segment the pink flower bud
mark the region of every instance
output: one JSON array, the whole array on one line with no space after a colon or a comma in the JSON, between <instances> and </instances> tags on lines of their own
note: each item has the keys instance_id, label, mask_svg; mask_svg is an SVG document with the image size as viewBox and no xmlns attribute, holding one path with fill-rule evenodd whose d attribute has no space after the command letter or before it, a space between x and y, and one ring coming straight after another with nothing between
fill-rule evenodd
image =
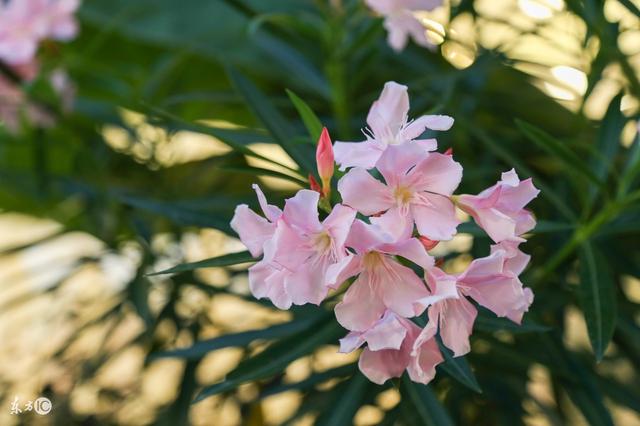
<instances>
[{"instance_id":1,"label":"pink flower bud","mask_svg":"<svg viewBox=\"0 0 640 426\"><path fill-rule=\"evenodd\" d=\"M320 185L316 180L312 174L309 174L308 178L309 182L309 186L311 190L315 191L322 194L322 189Z\"/></svg>"},{"instance_id":2,"label":"pink flower bud","mask_svg":"<svg viewBox=\"0 0 640 426\"><path fill-rule=\"evenodd\" d=\"M323 195L327 195L330 190L330 180L334 173L334 156L333 149L329 133L325 126L323 129L318 142L316 153L316 158L318 173L322 181L323 191Z\"/></svg>"},{"instance_id":3,"label":"pink flower bud","mask_svg":"<svg viewBox=\"0 0 640 426\"><path fill-rule=\"evenodd\" d=\"M419 240L425 248L426 250L430 250L434 248L439 242L438 240L432 240L428 238L423 236L419 236L418 238Z\"/></svg>"},{"instance_id":4,"label":"pink flower bud","mask_svg":"<svg viewBox=\"0 0 640 426\"><path fill-rule=\"evenodd\" d=\"M444 153L444 154L449 156L453 156L453 150L451 147L447 149Z\"/></svg>"}]
</instances>

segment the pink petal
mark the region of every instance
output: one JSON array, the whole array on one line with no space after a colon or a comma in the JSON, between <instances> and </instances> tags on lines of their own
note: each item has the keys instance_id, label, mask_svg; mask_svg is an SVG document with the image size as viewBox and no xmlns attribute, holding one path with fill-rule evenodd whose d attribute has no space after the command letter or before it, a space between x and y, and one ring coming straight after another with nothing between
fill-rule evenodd
<instances>
[{"instance_id":1,"label":"pink petal","mask_svg":"<svg viewBox=\"0 0 640 426\"><path fill-rule=\"evenodd\" d=\"M377 138L382 134L386 134L395 135L406 122L409 109L409 98L406 86L391 81L386 83L380 96L373 104L367 117L367 124L373 131Z\"/></svg>"},{"instance_id":2,"label":"pink petal","mask_svg":"<svg viewBox=\"0 0 640 426\"><path fill-rule=\"evenodd\" d=\"M273 205L268 204L265 195L257 184L253 184L252 187L256 193L259 203L264 215L270 222L274 222L278 220L283 212L279 208Z\"/></svg>"},{"instance_id":3,"label":"pink petal","mask_svg":"<svg viewBox=\"0 0 640 426\"><path fill-rule=\"evenodd\" d=\"M473 260L464 272L458 276L458 282L473 283L481 281L485 281L487 277L491 277L502 274L504 269L504 264L506 252L500 250L496 250L489 256Z\"/></svg>"},{"instance_id":4,"label":"pink petal","mask_svg":"<svg viewBox=\"0 0 640 426\"><path fill-rule=\"evenodd\" d=\"M371 381L380 385L391 378L400 377L410 361L410 357L407 351L388 349L377 351L373 351L365 347L360 356L358 365L361 372Z\"/></svg>"},{"instance_id":5,"label":"pink petal","mask_svg":"<svg viewBox=\"0 0 640 426\"><path fill-rule=\"evenodd\" d=\"M394 203L394 200L390 192L389 188L371 176L365 169L359 168L353 168L346 175L342 177L338 183L338 190L343 198L343 203L358 210L361 214L370 215L389 209Z\"/></svg>"},{"instance_id":6,"label":"pink petal","mask_svg":"<svg viewBox=\"0 0 640 426\"><path fill-rule=\"evenodd\" d=\"M493 254L497 251L501 250L505 252L505 256L504 271L513 275L516 276L520 275L530 261L531 256L524 253L518 248L519 242L515 241L501 241L503 242L490 246L491 254Z\"/></svg>"},{"instance_id":7,"label":"pink petal","mask_svg":"<svg viewBox=\"0 0 640 426\"><path fill-rule=\"evenodd\" d=\"M428 296L417 301L425 307L427 307L440 302L446 299L456 299L460 297L458 291L456 277L447 274L437 267L434 267L427 270L425 276L426 274L427 283L431 290L431 294Z\"/></svg>"},{"instance_id":8,"label":"pink petal","mask_svg":"<svg viewBox=\"0 0 640 426\"><path fill-rule=\"evenodd\" d=\"M462 178L462 168L460 164L453 160L451 156L439 153L431 152L410 171L407 177L407 181L415 190L424 191L450 196L458 186Z\"/></svg>"},{"instance_id":9,"label":"pink petal","mask_svg":"<svg viewBox=\"0 0 640 426\"><path fill-rule=\"evenodd\" d=\"M378 249L379 251L403 257L411 261L424 269L427 269L433 267L434 263L433 257L429 255L420 241L415 238L410 238L396 243L392 243L381 245Z\"/></svg>"},{"instance_id":10,"label":"pink petal","mask_svg":"<svg viewBox=\"0 0 640 426\"><path fill-rule=\"evenodd\" d=\"M307 303L318 305L323 301L327 294L329 288L326 284L325 276L327 267L327 262L310 260L299 266L295 271L288 275L285 281L285 290L291 299L293 304L299 305L303 305Z\"/></svg>"},{"instance_id":11,"label":"pink petal","mask_svg":"<svg viewBox=\"0 0 640 426\"><path fill-rule=\"evenodd\" d=\"M333 147L335 160L340 167L341 172L345 170L349 167L361 167L367 169L373 168L384 150L387 146L370 140L360 142L335 142Z\"/></svg>"},{"instance_id":12,"label":"pink petal","mask_svg":"<svg viewBox=\"0 0 640 426\"><path fill-rule=\"evenodd\" d=\"M530 288L524 288L523 293L523 297L519 306L515 306L506 316L512 321L520 325L524 314L528 310L534 299L534 294Z\"/></svg>"},{"instance_id":13,"label":"pink petal","mask_svg":"<svg viewBox=\"0 0 640 426\"><path fill-rule=\"evenodd\" d=\"M516 211L523 208L538 195L540 191L534 186L531 178L530 178L518 183L516 186L504 185L502 187L502 191L499 202L498 202L496 207L508 211Z\"/></svg>"},{"instance_id":14,"label":"pink petal","mask_svg":"<svg viewBox=\"0 0 640 426\"><path fill-rule=\"evenodd\" d=\"M269 222L265 219L249 209L247 205L242 204L237 206L233 217L230 224L232 229L238 234L241 241L248 249L253 257L259 257L263 252L263 246L266 241L273 236L275 229L275 225Z\"/></svg>"},{"instance_id":15,"label":"pink petal","mask_svg":"<svg viewBox=\"0 0 640 426\"><path fill-rule=\"evenodd\" d=\"M364 333L364 336L367 342L368 348L373 351L376 351L384 349L399 349L407 334L407 330L404 325L394 313L390 311L387 311L381 320L373 327Z\"/></svg>"},{"instance_id":16,"label":"pink petal","mask_svg":"<svg viewBox=\"0 0 640 426\"><path fill-rule=\"evenodd\" d=\"M348 333L345 337L339 340L340 346L339 353L348 353L352 352L361 346L365 341L363 337L363 333L359 332L352 332L354 331Z\"/></svg>"},{"instance_id":17,"label":"pink petal","mask_svg":"<svg viewBox=\"0 0 640 426\"><path fill-rule=\"evenodd\" d=\"M263 247L264 253L263 260L270 263L275 263L279 267L294 271L308 259L314 253L313 249L308 243L308 239L296 231L284 221L279 221L276 226L273 237L266 241Z\"/></svg>"},{"instance_id":18,"label":"pink petal","mask_svg":"<svg viewBox=\"0 0 640 426\"><path fill-rule=\"evenodd\" d=\"M394 187L404 180L405 176L409 170L422 160L425 160L430 155L419 146L412 143L406 143L399 145L389 145L376 164L376 167L380 172L384 178L387 186Z\"/></svg>"},{"instance_id":19,"label":"pink petal","mask_svg":"<svg viewBox=\"0 0 640 426\"><path fill-rule=\"evenodd\" d=\"M413 233L413 219L409 216L406 208L402 209L394 206L390 208L387 212L378 217L371 217L370 222L389 236L389 238L395 241L404 240L411 237Z\"/></svg>"},{"instance_id":20,"label":"pink petal","mask_svg":"<svg viewBox=\"0 0 640 426\"><path fill-rule=\"evenodd\" d=\"M435 306L429 309L440 308L439 322L440 328L440 335L445 346L453 351L455 357L464 355L470 351L469 336L472 334L474 321L477 315L477 310L464 296L457 299L451 299L443 301L441 305Z\"/></svg>"},{"instance_id":21,"label":"pink petal","mask_svg":"<svg viewBox=\"0 0 640 426\"><path fill-rule=\"evenodd\" d=\"M362 269L361 260L361 256L357 256L350 254L328 267L325 278L326 279L325 284L329 287L335 289L339 287L348 279L358 274Z\"/></svg>"},{"instance_id":22,"label":"pink petal","mask_svg":"<svg viewBox=\"0 0 640 426\"><path fill-rule=\"evenodd\" d=\"M437 140L433 138L429 138L431 139L414 139L414 140L410 142L419 146L426 151L435 151L437 148Z\"/></svg>"},{"instance_id":23,"label":"pink petal","mask_svg":"<svg viewBox=\"0 0 640 426\"><path fill-rule=\"evenodd\" d=\"M494 312L497 316L504 317L510 314L514 308L517 308L523 305L526 299L521 282L517 278L509 276L497 276L491 277L484 281L478 281L468 286L464 293L472 298L479 304Z\"/></svg>"},{"instance_id":24,"label":"pink petal","mask_svg":"<svg viewBox=\"0 0 640 426\"><path fill-rule=\"evenodd\" d=\"M414 381L420 383L427 384L435 377L436 371L436 366L442 362L443 358L441 354L437 343L433 337L427 340L424 340L417 348L414 346L415 355L411 359L410 363L407 369L410 377Z\"/></svg>"},{"instance_id":25,"label":"pink petal","mask_svg":"<svg viewBox=\"0 0 640 426\"><path fill-rule=\"evenodd\" d=\"M336 305L335 310L336 319L345 328L352 331L365 331L371 327L384 313L385 307L381 298L371 286L370 277L367 272L363 272L351 285L345 294L341 302Z\"/></svg>"},{"instance_id":26,"label":"pink petal","mask_svg":"<svg viewBox=\"0 0 640 426\"><path fill-rule=\"evenodd\" d=\"M519 236L534 229L536 225L536 220L534 216L530 211L526 210L520 210L515 216L515 223L516 221L515 230L515 234Z\"/></svg>"},{"instance_id":27,"label":"pink petal","mask_svg":"<svg viewBox=\"0 0 640 426\"><path fill-rule=\"evenodd\" d=\"M457 218L455 212L455 207L449 198L440 195L428 193L422 193L417 201L411 203L411 213L415 221L419 234L427 237L432 240L450 240L456 232L457 225L461 222Z\"/></svg>"},{"instance_id":28,"label":"pink petal","mask_svg":"<svg viewBox=\"0 0 640 426\"><path fill-rule=\"evenodd\" d=\"M319 199L319 194L315 191L303 189L297 192L295 196L286 200L282 217L284 221L301 231L310 232L317 232L322 228L318 218L318 213L317 206Z\"/></svg>"},{"instance_id":29,"label":"pink petal","mask_svg":"<svg viewBox=\"0 0 640 426\"><path fill-rule=\"evenodd\" d=\"M364 223L361 219L356 219L353 223L346 242L346 246L355 249L357 253L361 254L374 249L382 245L393 241L393 236L378 226Z\"/></svg>"},{"instance_id":30,"label":"pink petal","mask_svg":"<svg viewBox=\"0 0 640 426\"><path fill-rule=\"evenodd\" d=\"M380 266L376 268L372 275L375 274L372 278L377 286L377 289L381 294L385 306L400 315L408 318L416 316L420 314L424 311L424 307L418 303L418 300L430 295L423 281L409 268L400 264L397 262L388 258L383 258Z\"/></svg>"},{"instance_id":31,"label":"pink petal","mask_svg":"<svg viewBox=\"0 0 640 426\"><path fill-rule=\"evenodd\" d=\"M403 131L403 137L409 140L419 137L427 129L439 131L444 131L449 130L452 126L454 121L453 118L445 115L425 115L427 116L422 116L414 120L405 127Z\"/></svg>"},{"instance_id":32,"label":"pink petal","mask_svg":"<svg viewBox=\"0 0 640 426\"><path fill-rule=\"evenodd\" d=\"M269 298L273 304L280 309L290 309L292 302L285 290L284 284L287 274L287 270L278 270L268 265L263 260L249 268L249 284L252 294L257 298Z\"/></svg>"},{"instance_id":33,"label":"pink petal","mask_svg":"<svg viewBox=\"0 0 640 426\"><path fill-rule=\"evenodd\" d=\"M329 234L337 247L343 247L348 235L356 215L356 211L349 207L339 204L334 206L331 212L323 222L322 226Z\"/></svg>"}]
</instances>

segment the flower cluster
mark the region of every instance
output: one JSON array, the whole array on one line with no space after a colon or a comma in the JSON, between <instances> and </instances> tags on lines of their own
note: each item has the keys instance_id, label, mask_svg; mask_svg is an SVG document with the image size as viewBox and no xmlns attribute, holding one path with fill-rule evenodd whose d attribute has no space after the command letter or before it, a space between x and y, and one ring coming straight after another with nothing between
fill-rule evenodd
<instances>
[{"instance_id":1,"label":"flower cluster","mask_svg":"<svg viewBox=\"0 0 640 426\"><path fill-rule=\"evenodd\" d=\"M41 70L35 56L40 42L46 39L67 41L75 37L78 29L74 14L79 5L79 0L9 0L0 2L0 64L5 72L0 73L0 121L13 133L18 131L22 116L38 126L48 127L54 122L51 113L41 106L28 102L21 86L21 82L32 82ZM73 87L64 71L56 68L48 77L51 87L60 98L63 110L69 110L75 94Z\"/></svg>"},{"instance_id":2,"label":"flower cluster","mask_svg":"<svg viewBox=\"0 0 640 426\"><path fill-rule=\"evenodd\" d=\"M529 179L520 182L514 170L504 173L499 182L477 195L453 195L462 178L462 169L449 152L438 153L436 139L420 139L425 130L448 130L454 121L448 116L422 116L412 121L408 121L409 102L407 87L390 81L369 111L367 137L364 142L336 142L332 151L328 133L324 131L317 151L318 169L324 187L316 191L303 189L286 201L283 210L269 204L258 186L254 184L263 216L257 214L244 205L237 206L231 225L254 257L263 256L249 271L250 289L257 298L269 298L278 308L287 309L293 304L320 304L331 290L345 290L341 300L335 306L336 320L350 332L340 342L341 352L350 352L364 345L359 361L360 370L373 382L382 383L407 371L412 380L425 384L435 376L435 366L444 360L435 336L458 357L470 351L469 339L477 313L476 303L519 324L533 300L533 293L522 285L518 277L529 261L529 256L518 250L524 234L535 226L534 216L524 208L539 192ZM494 242L487 257L473 260L461 274L451 274L442 269L429 252L438 242L452 239L459 223L457 208L467 212ZM329 191L326 185L334 171L334 160L346 173L336 184L343 203L336 204L322 222L318 213L318 202L327 201ZM423 329L412 319L421 315L429 319Z\"/></svg>"},{"instance_id":3,"label":"flower cluster","mask_svg":"<svg viewBox=\"0 0 640 426\"><path fill-rule=\"evenodd\" d=\"M384 17L384 26L388 33L388 43L397 52L402 51L411 37L417 45L433 49L434 45L426 36L426 29L416 17L414 11L430 11L442 5L442 0L365 0L366 4L375 12Z\"/></svg>"}]
</instances>

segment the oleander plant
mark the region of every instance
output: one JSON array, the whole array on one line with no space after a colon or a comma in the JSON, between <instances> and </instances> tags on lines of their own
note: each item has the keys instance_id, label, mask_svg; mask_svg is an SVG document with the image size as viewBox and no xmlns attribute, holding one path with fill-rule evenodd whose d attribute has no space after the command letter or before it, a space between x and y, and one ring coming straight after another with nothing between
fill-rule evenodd
<instances>
[{"instance_id":1,"label":"oleander plant","mask_svg":"<svg viewBox=\"0 0 640 426\"><path fill-rule=\"evenodd\" d=\"M264 425L640 425L640 3L633 0L183 0L0 0L0 228L7 242L0 242L0 337L0 403L8 407L16 398L43 395L52 400L51 424ZM37 413L0 413L0 424L33 424Z\"/></svg>"}]
</instances>

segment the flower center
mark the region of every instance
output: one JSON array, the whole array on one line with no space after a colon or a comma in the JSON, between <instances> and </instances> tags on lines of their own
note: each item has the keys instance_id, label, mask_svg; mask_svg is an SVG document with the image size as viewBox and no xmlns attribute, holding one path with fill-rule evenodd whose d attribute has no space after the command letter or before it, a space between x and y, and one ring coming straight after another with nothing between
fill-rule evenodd
<instances>
[{"instance_id":1,"label":"flower center","mask_svg":"<svg viewBox=\"0 0 640 426\"><path fill-rule=\"evenodd\" d=\"M399 206L400 205L405 205L409 203L412 199L413 197L413 192L410 188L403 186L397 186L394 192L394 196Z\"/></svg>"},{"instance_id":2,"label":"flower center","mask_svg":"<svg viewBox=\"0 0 640 426\"><path fill-rule=\"evenodd\" d=\"M381 256L382 256L380 253L373 251L366 253L363 258L363 268L366 269L371 269L379 265L382 260Z\"/></svg>"},{"instance_id":3,"label":"flower center","mask_svg":"<svg viewBox=\"0 0 640 426\"><path fill-rule=\"evenodd\" d=\"M331 236L325 231L318 233L315 237L314 241L314 245L317 251L323 254L328 252L331 250L333 243Z\"/></svg>"}]
</instances>

